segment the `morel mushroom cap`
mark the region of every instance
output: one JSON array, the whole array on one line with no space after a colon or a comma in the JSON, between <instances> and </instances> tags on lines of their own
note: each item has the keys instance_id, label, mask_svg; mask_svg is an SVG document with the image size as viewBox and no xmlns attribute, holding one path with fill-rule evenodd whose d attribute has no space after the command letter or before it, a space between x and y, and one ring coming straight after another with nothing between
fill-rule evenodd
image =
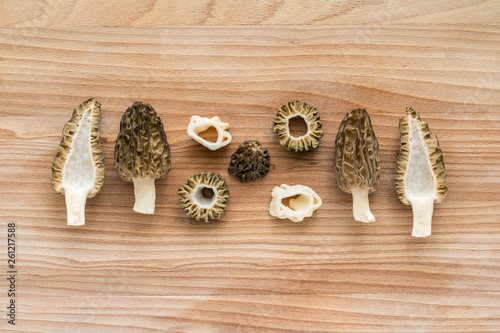
<instances>
[{"instance_id":1,"label":"morel mushroom cap","mask_svg":"<svg viewBox=\"0 0 500 333\"><path fill-rule=\"evenodd\" d=\"M318 209L322 205L322 201L318 194L309 187L302 185L298 185L290 186L283 183L280 187L276 186L272 192L272 198L269 210L270 215L283 219L288 219L294 222L301 222L306 217L311 217L314 211Z\"/></svg>"},{"instance_id":2,"label":"morel mushroom cap","mask_svg":"<svg viewBox=\"0 0 500 333\"><path fill-rule=\"evenodd\" d=\"M395 187L400 200L406 205L412 204L413 216L413 226L412 237L425 237L430 235L433 209L433 204L442 202L447 194L447 187L444 162L438 139L432 137L427 123L420 120L420 115L410 107L406 109L407 114L400 118L399 124L401 145L396 164Z\"/></svg>"},{"instance_id":3,"label":"morel mushroom cap","mask_svg":"<svg viewBox=\"0 0 500 333\"><path fill-rule=\"evenodd\" d=\"M368 222L372 222L376 219L370 211L369 205L368 194L374 192L378 187L380 175L379 145L371 124L371 120L365 109L353 109L347 113L340 125L338 133L336 137L335 166L337 176L338 184L341 190L347 193L351 193L353 197L353 213L355 221Z\"/></svg>"},{"instance_id":4,"label":"morel mushroom cap","mask_svg":"<svg viewBox=\"0 0 500 333\"><path fill-rule=\"evenodd\" d=\"M154 180L163 178L169 173L171 166L170 153L170 149L161 119L150 104L141 102L135 102L126 111L123 116L120 123L120 130L116 142L114 155L117 171L122 179L129 182L133 180L134 186L135 200L134 211L145 214L153 214L155 207L155 189Z\"/></svg>"},{"instance_id":5,"label":"morel mushroom cap","mask_svg":"<svg viewBox=\"0 0 500 333\"><path fill-rule=\"evenodd\" d=\"M274 131L278 136L280 144L287 150L298 152L307 151L317 148L323 135L322 125L316 108L305 103L302 103L298 101L293 101L281 106L276 115L273 123L274 125ZM307 133L299 137L295 137L291 135L289 125L289 120L296 117L301 117L306 123L308 128Z\"/></svg>"},{"instance_id":6,"label":"morel mushroom cap","mask_svg":"<svg viewBox=\"0 0 500 333\"><path fill-rule=\"evenodd\" d=\"M256 180L257 178L264 177L268 173L270 166L270 157L266 148L262 147L259 141L255 140L248 140L240 144L236 152L232 154L228 172L235 177L241 182L247 182Z\"/></svg>"},{"instance_id":7,"label":"morel mushroom cap","mask_svg":"<svg viewBox=\"0 0 500 333\"><path fill-rule=\"evenodd\" d=\"M65 195L67 211L67 224L77 226L85 224L85 207L86 199L94 197L100 190L104 181L104 159L99 139L99 135L101 115L100 103L91 98L81 104L74 110L71 118L63 128L60 145L52 165L52 183L56 191Z\"/></svg>"},{"instance_id":8,"label":"morel mushroom cap","mask_svg":"<svg viewBox=\"0 0 500 333\"><path fill-rule=\"evenodd\" d=\"M209 222L211 220L220 218L224 215L229 195L225 179L217 173L204 171L188 178L187 183L182 186L178 191L179 199L182 206L187 216L194 218L199 221Z\"/></svg>"}]
</instances>

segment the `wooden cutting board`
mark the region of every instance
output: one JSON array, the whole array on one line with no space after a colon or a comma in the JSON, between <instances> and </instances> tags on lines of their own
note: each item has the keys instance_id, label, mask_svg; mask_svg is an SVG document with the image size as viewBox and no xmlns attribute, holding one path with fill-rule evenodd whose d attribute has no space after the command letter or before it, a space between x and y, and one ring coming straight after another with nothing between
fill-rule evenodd
<instances>
[{"instance_id":1,"label":"wooden cutting board","mask_svg":"<svg viewBox=\"0 0 500 333\"><path fill-rule=\"evenodd\" d=\"M3 265L0 276L1 331L35 332L500 332L500 35L498 2L423 1L408 5L400 1L363 3L290 1L272 2L181 1L175 2L144 1L74 2L70 7L57 0L42 4L3 2L0 11L0 225ZM398 201L393 185L395 159L399 147L398 120L408 105L418 111L441 142L450 190L444 203L435 206L432 236L421 239L411 238L412 211ZM106 180L100 193L87 202L85 227L67 227L64 197L53 190L50 182L52 161L59 143L61 130L76 106L92 96L102 104L102 142L106 164ZM133 184L121 181L114 168L113 151L122 113L137 99L151 103L163 120L172 152L172 169L167 178L157 181L156 213L152 216L133 213ZM369 199L377 222L366 225L353 221L350 196L337 188L333 165L334 141L340 121L350 108L367 108L379 141L382 171L380 187ZM217 223L204 224L186 218L175 193L190 175L204 170L218 172L226 178L231 195L225 217ZM300 155L283 150L272 130L272 121L279 106L296 98L318 108L325 133L318 150ZM268 212L272 188L283 183L308 185L322 197L323 206L301 224L271 217ZM230 155L246 139L258 139L272 156L272 170L265 178L243 185L227 173ZM191 115L218 117L230 124L231 145L211 153L185 134ZM15 223L15 297L8 297L8 223ZM15 326L8 323L9 300L15 299Z\"/></svg>"}]
</instances>

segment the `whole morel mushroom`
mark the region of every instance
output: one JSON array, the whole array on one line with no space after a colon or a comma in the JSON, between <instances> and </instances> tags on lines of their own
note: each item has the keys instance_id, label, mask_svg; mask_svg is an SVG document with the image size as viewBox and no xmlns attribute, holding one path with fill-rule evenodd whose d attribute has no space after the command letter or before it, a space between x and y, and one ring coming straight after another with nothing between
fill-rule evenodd
<instances>
[{"instance_id":1,"label":"whole morel mushroom","mask_svg":"<svg viewBox=\"0 0 500 333\"><path fill-rule=\"evenodd\" d=\"M401 145L396 164L395 187L401 202L407 205L411 204L413 212L413 224L412 237L425 237L431 235L431 223L433 211L433 204L442 202L447 194L447 188L444 161L437 137L432 139L428 124L420 120L420 115L411 108L406 109L407 114L400 118L399 124Z\"/></svg>"},{"instance_id":2,"label":"whole morel mushroom","mask_svg":"<svg viewBox=\"0 0 500 333\"><path fill-rule=\"evenodd\" d=\"M75 226L85 225L85 209L86 199L94 197L99 191L104 181L104 159L99 139L99 135L101 115L100 103L91 98L81 104L74 110L71 118L63 128L60 145L52 165L52 183L56 191L65 195L67 211L67 224Z\"/></svg>"},{"instance_id":3,"label":"whole morel mushroom","mask_svg":"<svg viewBox=\"0 0 500 333\"><path fill-rule=\"evenodd\" d=\"M336 137L335 166L337 176L338 184L341 190L352 194L353 200L353 213L355 221L366 222L372 222L376 220L370 210L368 194L374 192L378 187L380 175L379 145L371 124L371 120L365 109L353 109L347 113L340 125L338 133Z\"/></svg>"},{"instance_id":4,"label":"whole morel mushroom","mask_svg":"<svg viewBox=\"0 0 500 333\"><path fill-rule=\"evenodd\" d=\"M114 155L117 171L123 180L134 183L135 200L134 211L145 214L153 214L155 209L155 179L160 179L165 177L169 173L171 166L170 153L170 149L161 119L150 104L141 102L135 102L126 111L123 116L120 123L120 130L116 142Z\"/></svg>"}]
</instances>

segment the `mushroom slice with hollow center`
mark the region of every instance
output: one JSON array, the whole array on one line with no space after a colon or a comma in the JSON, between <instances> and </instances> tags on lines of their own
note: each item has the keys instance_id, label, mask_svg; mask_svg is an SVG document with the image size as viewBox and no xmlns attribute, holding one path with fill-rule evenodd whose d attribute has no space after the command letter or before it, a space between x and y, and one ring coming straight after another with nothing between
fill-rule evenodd
<instances>
[{"instance_id":1,"label":"mushroom slice with hollow center","mask_svg":"<svg viewBox=\"0 0 500 333\"><path fill-rule=\"evenodd\" d=\"M319 146L320 140L323 136L322 124L316 108L305 103L302 103L298 101L293 101L281 106L277 113L273 122L274 130L278 137L280 143L286 150L298 152L313 150ZM307 131L299 136L292 135L290 125L293 121L301 121L307 123Z\"/></svg>"},{"instance_id":2,"label":"mushroom slice with hollow center","mask_svg":"<svg viewBox=\"0 0 500 333\"><path fill-rule=\"evenodd\" d=\"M420 120L420 115L411 108L406 109L407 114L400 118L399 124L401 145L396 164L395 188L402 203L407 205L411 204L413 212L413 224L412 237L425 237L431 235L431 225L433 210L433 204L442 202L447 194L447 188L444 161L437 137L432 139L428 124Z\"/></svg>"},{"instance_id":3,"label":"mushroom slice with hollow center","mask_svg":"<svg viewBox=\"0 0 500 333\"><path fill-rule=\"evenodd\" d=\"M101 115L100 103L93 99L89 99L78 106L74 111L71 118L64 127L59 148L52 165L52 184L57 192L65 194L65 198L67 210L67 224L75 226L85 225L85 209L86 199L94 197L99 191L104 181L104 159L99 139L99 134Z\"/></svg>"},{"instance_id":4,"label":"mushroom slice with hollow center","mask_svg":"<svg viewBox=\"0 0 500 333\"><path fill-rule=\"evenodd\" d=\"M230 127L228 123L223 123L220 118L216 116L212 118L205 118L194 115L191 119L187 129L187 134L195 140L207 148L213 151L223 147L229 144L232 139L231 134L226 130ZM206 131L211 129L217 131L217 138L215 141L211 141L202 137L201 134Z\"/></svg>"},{"instance_id":5,"label":"mushroom slice with hollow center","mask_svg":"<svg viewBox=\"0 0 500 333\"><path fill-rule=\"evenodd\" d=\"M120 123L120 131L116 140L115 150L114 154L117 172L123 180L128 182L132 181L134 185L135 202L133 210L139 213L146 214L153 214L155 209L155 201L156 197L155 186L155 179L160 179L165 177L169 173L171 166L170 149L161 119L150 104L141 102L136 102L125 111Z\"/></svg>"},{"instance_id":6,"label":"mushroom slice with hollow center","mask_svg":"<svg viewBox=\"0 0 500 333\"><path fill-rule=\"evenodd\" d=\"M371 120L365 109L355 109L348 112L341 123L336 137L335 166L338 184L341 190L347 193L351 193L353 200L353 216L356 221L365 222L372 222L376 219L370 211L368 194L374 192L378 187L380 175L379 145L371 124Z\"/></svg>"},{"instance_id":7,"label":"mushroom slice with hollow center","mask_svg":"<svg viewBox=\"0 0 500 333\"><path fill-rule=\"evenodd\" d=\"M311 217L314 211L322 205L322 201L317 193L307 186L299 185L290 186L283 183L280 187L276 186L272 192L272 198L269 210L270 215L283 219L289 219L294 222L301 222L306 217Z\"/></svg>"},{"instance_id":8,"label":"mushroom slice with hollow center","mask_svg":"<svg viewBox=\"0 0 500 333\"><path fill-rule=\"evenodd\" d=\"M194 218L199 221L209 222L210 220L219 219L224 215L229 195L225 180L219 174L204 171L188 178L187 183L182 186L178 191L179 199L182 206L187 216Z\"/></svg>"}]
</instances>

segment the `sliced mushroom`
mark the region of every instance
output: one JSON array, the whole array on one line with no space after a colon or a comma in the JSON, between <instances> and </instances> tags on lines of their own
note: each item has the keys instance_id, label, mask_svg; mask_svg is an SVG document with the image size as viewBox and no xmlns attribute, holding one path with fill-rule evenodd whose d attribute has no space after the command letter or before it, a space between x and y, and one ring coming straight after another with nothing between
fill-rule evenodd
<instances>
[{"instance_id":1,"label":"sliced mushroom","mask_svg":"<svg viewBox=\"0 0 500 333\"><path fill-rule=\"evenodd\" d=\"M210 220L219 219L224 215L229 196L229 192L227 188L225 179L217 173L204 171L188 178L187 183L182 186L178 191L179 199L182 206L187 216L194 218L199 221L209 222Z\"/></svg>"},{"instance_id":2,"label":"sliced mushroom","mask_svg":"<svg viewBox=\"0 0 500 333\"><path fill-rule=\"evenodd\" d=\"M223 147L229 144L232 139L231 134L226 130L230 127L228 123L223 123L220 118L216 116L212 118L205 118L193 115L187 129L187 134L195 140L207 148L213 151ZM218 134L217 138L215 142L210 142L199 135L210 128L214 128Z\"/></svg>"},{"instance_id":3,"label":"sliced mushroom","mask_svg":"<svg viewBox=\"0 0 500 333\"><path fill-rule=\"evenodd\" d=\"M298 101L293 101L281 106L276 115L273 123L274 125L274 131L278 136L280 144L286 149L291 151L300 152L312 150L318 147L323 134L322 125L316 108L305 103L302 103ZM291 134L289 121L297 117L303 120L307 125L307 132L300 136L296 137Z\"/></svg>"},{"instance_id":4,"label":"sliced mushroom","mask_svg":"<svg viewBox=\"0 0 500 333\"><path fill-rule=\"evenodd\" d=\"M67 225L80 226L85 224L85 209L86 199L94 197L100 190L104 181L104 160L99 135L101 115L100 103L91 98L81 104L74 110L71 118L63 128L62 137L59 148L52 165L52 183L56 191L65 195L67 211Z\"/></svg>"},{"instance_id":5,"label":"sliced mushroom","mask_svg":"<svg viewBox=\"0 0 500 333\"><path fill-rule=\"evenodd\" d=\"M413 212L413 224L412 237L425 237L431 235L431 226L434 203L439 203L443 201L447 193L447 187L444 162L438 139L432 137L427 123L422 121L419 114L411 108L406 108L407 114L400 118L399 124L401 145L396 164L395 188L402 203L406 205L411 205Z\"/></svg>"},{"instance_id":6,"label":"sliced mushroom","mask_svg":"<svg viewBox=\"0 0 500 333\"><path fill-rule=\"evenodd\" d=\"M303 185L297 185L291 186L284 184L274 187L272 194L272 198L269 210L270 215L283 219L288 219L294 222L301 222L306 217L311 217L314 211L318 209L322 205L322 201L318 194L315 191L308 187Z\"/></svg>"},{"instance_id":7,"label":"sliced mushroom","mask_svg":"<svg viewBox=\"0 0 500 333\"><path fill-rule=\"evenodd\" d=\"M170 149L161 119L150 104L141 102L136 102L127 109L122 118L120 124L120 130L116 142L114 155L115 159L117 172L123 180L134 184L135 202L133 209L134 211L145 214L153 214L155 209L155 201L156 197L155 186L155 179L160 179L165 177L169 173L171 166Z\"/></svg>"},{"instance_id":8,"label":"sliced mushroom","mask_svg":"<svg viewBox=\"0 0 500 333\"><path fill-rule=\"evenodd\" d=\"M341 190L347 193L351 193L353 198L353 216L356 221L365 222L372 222L376 219L370 211L368 194L374 192L378 187L380 175L379 145L371 124L371 120L365 109L355 109L348 112L342 121L336 138L335 165L338 183Z\"/></svg>"}]
</instances>

